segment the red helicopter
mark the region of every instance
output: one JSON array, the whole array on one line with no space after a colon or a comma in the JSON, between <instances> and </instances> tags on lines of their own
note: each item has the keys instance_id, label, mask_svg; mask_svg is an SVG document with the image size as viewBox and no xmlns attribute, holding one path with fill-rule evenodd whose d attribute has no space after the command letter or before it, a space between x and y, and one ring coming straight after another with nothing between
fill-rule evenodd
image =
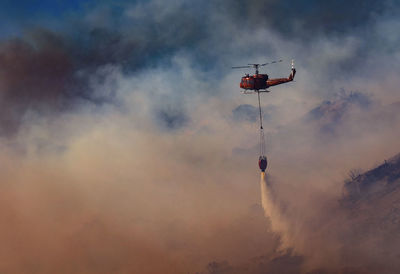
<instances>
[{"instance_id":1,"label":"red helicopter","mask_svg":"<svg viewBox=\"0 0 400 274\"><path fill-rule=\"evenodd\" d=\"M248 64L247 66L243 66L231 67L234 68L255 68L255 74L253 75L246 74L241 80L240 84L240 88L244 89L243 93L248 94L257 93L258 95L259 112L260 120L260 154L258 163L260 168L262 172L265 172L268 163L267 158L265 155L265 140L262 122L262 113L260 99L260 92L271 92L267 88L278 85L288 82L293 81L296 73L296 69L294 67L294 62L292 59L291 66L291 72L288 78L281 78L269 79L268 74L259 74L259 67L275 63L282 62L282 60L277 61L273 61L269 63L259 64Z\"/></svg>"},{"instance_id":2,"label":"red helicopter","mask_svg":"<svg viewBox=\"0 0 400 274\"><path fill-rule=\"evenodd\" d=\"M269 79L268 74L259 74L259 67L280 62L283 60L278 61L274 61L269 63L259 64L248 64L247 66L243 66L231 67L235 69L240 68L251 68L251 67L255 68L255 74L253 75L246 74L242 79L241 77L240 88L244 89L243 93L268 92L267 88L278 85L288 82L293 81L296 71L294 67L294 62L292 59L291 68L291 72L288 78L281 78ZM252 91L254 92L248 92L248 90Z\"/></svg>"}]
</instances>

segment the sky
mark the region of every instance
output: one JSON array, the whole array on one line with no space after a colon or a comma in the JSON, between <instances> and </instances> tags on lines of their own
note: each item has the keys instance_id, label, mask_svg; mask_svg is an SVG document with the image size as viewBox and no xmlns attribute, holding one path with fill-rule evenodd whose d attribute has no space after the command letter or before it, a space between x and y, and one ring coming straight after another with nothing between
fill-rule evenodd
<instances>
[{"instance_id":1,"label":"sky","mask_svg":"<svg viewBox=\"0 0 400 274\"><path fill-rule=\"evenodd\" d=\"M363 272L359 265L378 267L397 264L387 253L400 254L400 250L382 248L381 237L372 237L367 245L374 247L372 252L365 251L365 239L354 240L351 248L346 244L353 224L346 219L338 204L348 172L353 169L367 170L400 152L399 68L400 64L399 5L397 1L325 1L227 0L205 1L176 0L126 1L89 1L1 1L0 6L0 177L0 240L0 272L15 273L218 273L283 273L290 266L294 272L320 271L335 272L351 269ZM256 97L239 93L240 78L253 70L231 70L232 66L266 62L279 59L284 62L261 68L272 77L287 77L290 72L290 61L294 58L297 71L295 82L271 88L272 92L262 96L268 160L267 176L286 228L274 230L275 219L262 213L258 165L258 122Z\"/></svg>"}]
</instances>

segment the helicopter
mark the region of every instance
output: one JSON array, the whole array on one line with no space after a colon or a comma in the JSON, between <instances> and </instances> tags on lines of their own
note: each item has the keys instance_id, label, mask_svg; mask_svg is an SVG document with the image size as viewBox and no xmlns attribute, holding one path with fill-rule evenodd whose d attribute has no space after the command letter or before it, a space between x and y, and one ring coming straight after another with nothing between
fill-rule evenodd
<instances>
[{"instance_id":1,"label":"helicopter","mask_svg":"<svg viewBox=\"0 0 400 274\"><path fill-rule=\"evenodd\" d=\"M242 79L241 77L240 88L244 89L243 93L247 94L265 92L271 92L267 88L278 85L288 82L293 81L296 73L296 69L294 67L294 60L291 61L291 72L288 78L279 78L269 79L268 74L259 74L259 67L265 66L269 64L272 64L284 61L282 59L277 61L273 61L269 63L257 64L249 64L245 66L241 66L231 67L234 69L249 68L253 67L255 70L255 74L253 75L246 74Z\"/></svg>"},{"instance_id":2,"label":"helicopter","mask_svg":"<svg viewBox=\"0 0 400 274\"><path fill-rule=\"evenodd\" d=\"M291 61L291 72L288 78L279 78L269 79L268 74L259 74L259 67L265 66L271 64L281 62L284 60L280 60L276 61L273 61L269 63L257 64L250 64L243 66L231 67L234 69L245 68L249 68L253 67L255 70L255 74L253 75L246 74L245 76L241 78L240 87L245 90L241 93L252 94L257 93L258 97L259 114L260 122L260 154L258 163L260 170L264 173L267 167L268 162L265 153L265 139L263 126L262 119L262 112L260 98L260 92L271 92L267 88L289 82L293 81L296 73L296 69L294 67L294 60Z\"/></svg>"}]
</instances>

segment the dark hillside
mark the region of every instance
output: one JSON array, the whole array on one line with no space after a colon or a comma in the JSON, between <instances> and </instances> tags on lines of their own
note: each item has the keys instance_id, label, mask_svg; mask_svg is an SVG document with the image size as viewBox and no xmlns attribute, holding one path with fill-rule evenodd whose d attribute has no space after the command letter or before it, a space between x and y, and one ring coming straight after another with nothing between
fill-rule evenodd
<instances>
[{"instance_id":1,"label":"dark hillside","mask_svg":"<svg viewBox=\"0 0 400 274\"><path fill-rule=\"evenodd\" d=\"M351 265L365 265L366 263L371 267L375 267L381 273L396 273L400 266L400 154L399 154L375 168L357 176L352 180L346 182L344 186L344 195L340 202L346 214L346 219L342 221L346 226L347 230L343 236L347 243L343 246L343 256L347 258Z\"/></svg>"},{"instance_id":2,"label":"dark hillside","mask_svg":"<svg viewBox=\"0 0 400 274\"><path fill-rule=\"evenodd\" d=\"M382 199L386 195L388 195L399 189L400 185L400 154L382 163L382 164L377 167L364 173L354 177L353 180L346 181L344 185L344 194L343 201L349 206L358 202L364 202L368 201L372 202L378 199Z\"/></svg>"}]
</instances>

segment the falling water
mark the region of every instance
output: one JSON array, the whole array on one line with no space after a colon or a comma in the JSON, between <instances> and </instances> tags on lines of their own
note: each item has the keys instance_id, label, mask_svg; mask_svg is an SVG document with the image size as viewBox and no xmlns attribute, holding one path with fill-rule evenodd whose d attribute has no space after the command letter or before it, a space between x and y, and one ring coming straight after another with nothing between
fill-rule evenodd
<instances>
[{"instance_id":1,"label":"falling water","mask_svg":"<svg viewBox=\"0 0 400 274\"><path fill-rule=\"evenodd\" d=\"M261 178L260 182L261 190L261 201L265 216L270 219L271 226L271 230L276 233L280 234L282 242L282 248L289 247L288 230L288 226L282 217L281 211L278 205L274 199L272 193L270 186L267 181L265 172L261 172Z\"/></svg>"}]
</instances>

